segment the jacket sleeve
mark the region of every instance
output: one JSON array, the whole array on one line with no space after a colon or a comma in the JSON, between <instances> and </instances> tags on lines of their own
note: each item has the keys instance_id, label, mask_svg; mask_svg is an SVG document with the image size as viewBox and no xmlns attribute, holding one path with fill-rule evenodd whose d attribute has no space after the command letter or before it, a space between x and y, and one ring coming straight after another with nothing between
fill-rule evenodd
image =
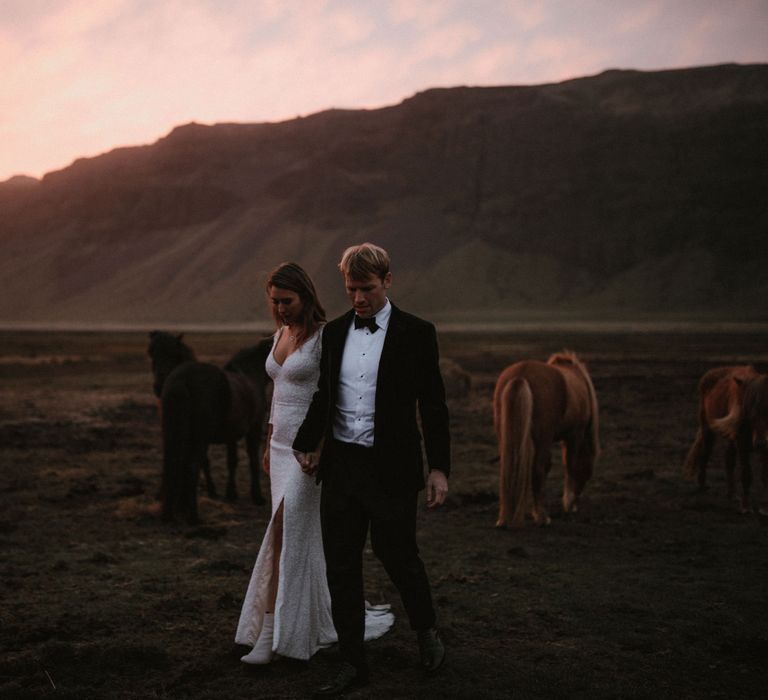
<instances>
[{"instance_id":1,"label":"jacket sleeve","mask_svg":"<svg viewBox=\"0 0 768 700\"><path fill-rule=\"evenodd\" d=\"M439 351L435 327L427 322L421 347L418 377L418 405L425 448L429 470L438 469L444 472L447 477L450 473L450 443L449 416L444 385L439 364Z\"/></svg>"}]
</instances>

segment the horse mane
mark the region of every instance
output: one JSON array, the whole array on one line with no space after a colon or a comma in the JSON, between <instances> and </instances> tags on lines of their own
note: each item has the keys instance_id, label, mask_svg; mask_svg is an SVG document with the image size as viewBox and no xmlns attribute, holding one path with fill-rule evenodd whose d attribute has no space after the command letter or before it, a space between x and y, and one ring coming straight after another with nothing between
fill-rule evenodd
<instances>
[{"instance_id":1,"label":"horse mane","mask_svg":"<svg viewBox=\"0 0 768 700\"><path fill-rule=\"evenodd\" d=\"M242 371L246 373L251 369L263 369L268 355L272 346L273 339L269 337L262 339L257 345L240 349L226 364L224 368L227 371Z\"/></svg>"},{"instance_id":2,"label":"horse mane","mask_svg":"<svg viewBox=\"0 0 768 700\"><path fill-rule=\"evenodd\" d=\"M150 341L148 349L148 354L152 357L160 355L167 357L179 357L179 362L196 361L196 356L193 350L183 342L183 332L177 335L163 331L154 330L149 333Z\"/></svg>"},{"instance_id":3,"label":"horse mane","mask_svg":"<svg viewBox=\"0 0 768 700\"><path fill-rule=\"evenodd\" d=\"M599 424L598 405L596 392L593 383L585 365L580 361L575 352L565 349L561 351L553 354L547 359L547 364L552 365L567 365L572 367L580 373L587 387L589 398L590 410L591 416L589 429L590 435L590 443L594 457L597 458L601 450L599 440Z\"/></svg>"}]
</instances>

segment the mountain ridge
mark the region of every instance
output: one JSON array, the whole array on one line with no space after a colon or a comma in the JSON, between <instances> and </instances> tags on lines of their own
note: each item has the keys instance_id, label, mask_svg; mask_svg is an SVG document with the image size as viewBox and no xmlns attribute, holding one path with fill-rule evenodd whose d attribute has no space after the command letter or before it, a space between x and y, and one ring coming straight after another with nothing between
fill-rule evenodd
<instances>
[{"instance_id":1,"label":"mountain ridge","mask_svg":"<svg viewBox=\"0 0 768 700\"><path fill-rule=\"evenodd\" d=\"M418 312L450 318L451 312L511 315L562 311L578 318L656 313L703 314L708 308L721 317L766 318L759 300L768 292L762 239L768 220L765 197L768 132L768 65L727 65L654 72L610 70L594 76L538 86L436 88L419 92L396 105L370 110L329 110L275 124L182 124L151 145L119 148L47 174L39 181L13 179L0 184L0 272L6 292L0 300L0 321L233 322L267 318L262 289L265 273L283 259L296 259L312 274L330 312L346 305L335 265L343 246L363 240L377 241L393 253L393 300Z\"/></svg>"}]
</instances>

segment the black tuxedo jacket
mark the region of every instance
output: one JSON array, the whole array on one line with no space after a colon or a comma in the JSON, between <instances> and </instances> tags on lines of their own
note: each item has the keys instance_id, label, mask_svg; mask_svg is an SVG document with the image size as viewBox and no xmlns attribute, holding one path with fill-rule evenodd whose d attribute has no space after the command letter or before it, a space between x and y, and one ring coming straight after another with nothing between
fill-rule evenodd
<instances>
[{"instance_id":1,"label":"black tuxedo jacket","mask_svg":"<svg viewBox=\"0 0 768 700\"><path fill-rule=\"evenodd\" d=\"M442 377L440 372L437 338L434 326L393 306L378 369L375 404L373 453L380 485L385 492L394 493L421 489L425 485L422 451L422 432L429 468L442 470L448 477L450 470L449 420ZM313 452L325 437L317 477L320 482L331 458L333 442L332 428L337 396L339 374L347 335L354 313L350 311L328 323L323 332L320 374L317 390L293 444L294 449L303 452ZM421 422L421 432L417 419L417 411Z\"/></svg>"}]
</instances>

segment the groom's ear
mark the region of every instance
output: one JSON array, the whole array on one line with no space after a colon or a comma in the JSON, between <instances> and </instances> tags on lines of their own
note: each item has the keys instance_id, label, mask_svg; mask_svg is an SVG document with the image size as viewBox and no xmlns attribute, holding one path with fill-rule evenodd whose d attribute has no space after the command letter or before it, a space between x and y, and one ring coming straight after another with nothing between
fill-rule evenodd
<instances>
[{"instance_id":1,"label":"groom's ear","mask_svg":"<svg viewBox=\"0 0 768 700\"><path fill-rule=\"evenodd\" d=\"M390 271L385 274L385 275L382 281L383 287L386 289L390 288L392 281L392 272Z\"/></svg>"}]
</instances>

